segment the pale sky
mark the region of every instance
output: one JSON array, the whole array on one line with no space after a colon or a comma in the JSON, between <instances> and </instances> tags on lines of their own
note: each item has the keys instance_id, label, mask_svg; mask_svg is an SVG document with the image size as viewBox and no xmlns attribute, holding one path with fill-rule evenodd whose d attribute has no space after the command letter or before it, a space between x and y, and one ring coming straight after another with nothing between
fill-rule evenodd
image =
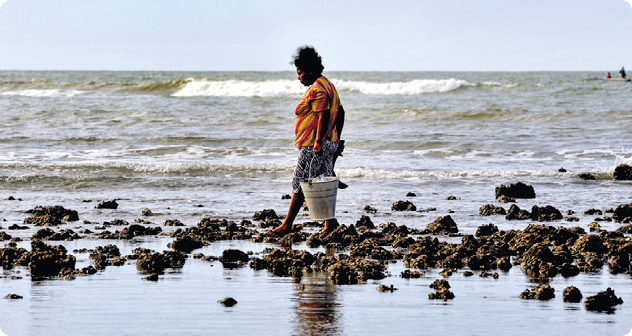
<instances>
[{"instance_id":1,"label":"pale sky","mask_svg":"<svg viewBox=\"0 0 632 336\"><path fill-rule=\"evenodd\" d=\"M314 1L292 0L7 0L0 0L0 70L258 70L263 71L294 70L289 63L295 47L306 44L313 45L323 56L326 71L342 70L357 71L469 71L616 70L625 65L632 67L632 6L622 0L388 0L324 0Z\"/></svg>"}]
</instances>

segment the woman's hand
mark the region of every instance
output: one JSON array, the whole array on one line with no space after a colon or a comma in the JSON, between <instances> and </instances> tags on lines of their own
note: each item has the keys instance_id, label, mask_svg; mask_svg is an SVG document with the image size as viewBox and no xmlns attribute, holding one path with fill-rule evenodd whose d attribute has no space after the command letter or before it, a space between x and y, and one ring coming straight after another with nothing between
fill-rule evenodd
<instances>
[{"instance_id":1,"label":"woman's hand","mask_svg":"<svg viewBox=\"0 0 632 336\"><path fill-rule=\"evenodd\" d=\"M313 150L316 155L322 155L322 149L321 145L319 141L317 141L314 143Z\"/></svg>"}]
</instances>

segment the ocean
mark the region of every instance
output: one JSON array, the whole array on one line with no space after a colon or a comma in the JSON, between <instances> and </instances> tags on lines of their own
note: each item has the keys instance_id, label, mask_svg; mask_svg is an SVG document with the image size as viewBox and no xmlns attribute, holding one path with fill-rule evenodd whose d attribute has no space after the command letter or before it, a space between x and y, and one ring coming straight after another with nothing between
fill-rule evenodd
<instances>
[{"instance_id":1,"label":"ocean","mask_svg":"<svg viewBox=\"0 0 632 336\"><path fill-rule=\"evenodd\" d=\"M40 205L59 205L79 212L80 221L59 227L97 231L92 224L121 219L132 223L146 207L157 215L149 220L160 226L166 219L178 219L187 226L195 226L204 216L239 222L266 208L285 215L289 202L280 196L291 193L290 181L298 152L294 146L293 111L306 88L299 83L294 72L202 72L0 71L0 199L17 198L0 202L0 226L6 233L25 239L17 245L30 249L29 238L38 228L8 231L8 225L24 223L28 210ZM494 187L519 181L534 186L537 198L517 200L521 208L552 205L564 213L572 209L579 221L556 221L547 225L587 228L595 217L583 213L590 208L606 210L632 201L632 183L612 179L615 166L632 161L632 84L584 80L606 74L591 72L324 72L337 88L346 112L344 156L337 161L336 173L350 188L338 192L337 219L342 224L356 224L367 204L378 210L370 216L375 224L391 222L420 230L438 217L450 214L463 234L474 234L480 225L493 223L502 230L524 229L531 221L507 221L503 216L479 217L479 207L495 203ZM454 275L448 278L456 299L438 303L427 299L428 285L441 276L436 269L427 271L422 279L404 279L398 276L405 267L401 260L389 266L390 277L357 285L334 285L324 276L305 277L299 282L248 268L224 269L222 265L189 258L182 269L170 271L158 282L145 281L133 262L73 280L30 280L26 267L0 271L0 297L10 293L22 295L24 300L0 300L0 329L8 335L82 335L333 334L476 335L489 334L526 335L537 332L549 335L625 335L632 327L632 279L629 274L610 275L606 265L601 272L551 280L558 296L551 301L534 302L517 299L522 290L536 286L516 267L494 279ZM581 304L562 303L561 291L571 284L581 289L585 297L611 287L625 302L609 314L586 312ZM82 240L48 243L65 245L68 250L116 244L125 255L140 246L162 251L173 238L147 237L130 241L98 240L88 235ZM219 241L194 252L219 256L227 247L260 253L272 245L245 241ZM437 209L423 212L392 212L391 205L398 200L412 201L418 209ZM117 210L94 209L97 201L117 199ZM230 309L215 302L228 295L240 302ZM394 285L399 290L383 294L374 289L378 284ZM91 264L87 254L76 254L79 268ZM601 228L614 231L620 224L601 221ZM307 213L302 211L296 223L310 221ZM581 173L593 174L595 181L578 178ZM461 242L459 237L439 237L450 242ZM302 243L294 248L318 252ZM330 302L314 308L309 302Z\"/></svg>"}]
</instances>

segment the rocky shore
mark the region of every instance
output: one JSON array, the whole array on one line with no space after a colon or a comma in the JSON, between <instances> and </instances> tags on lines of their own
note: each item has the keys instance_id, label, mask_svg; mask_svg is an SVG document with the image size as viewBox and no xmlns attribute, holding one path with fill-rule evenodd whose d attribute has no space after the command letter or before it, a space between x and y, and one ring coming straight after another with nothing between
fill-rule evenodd
<instances>
[{"instance_id":1,"label":"rocky shore","mask_svg":"<svg viewBox=\"0 0 632 336\"><path fill-rule=\"evenodd\" d=\"M408 268L397 276L412 280L423 277L427 269L438 269L444 278L460 275L467 277L475 275L497 279L513 267L518 267L534 286L514 295L516 299L556 300L556 289L548 284L555 277L573 278L581 273L599 272L604 267L611 274L632 273L632 202L609 209L589 209L583 215L598 216L587 228L548 225L557 221L573 222L575 217L570 209L565 215L553 206L532 206L528 211L513 204L506 210L501 204L515 202L516 198L533 199L537 195L531 186L520 182L495 189L496 203L481 205L478 216L504 216L505 221L527 221L523 230L501 230L493 223L479 226L474 235L461 234L458 225L450 215L439 216L420 230L391 222L374 224L370 216L377 211L367 204L356 223L342 224L331 234L311 233L320 223L310 222L295 225L291 233L279 239L264 236L265 230L279 225L282 218L272 209L261 210L238 222L215 218L204 218L197 225L188 227L176 219L167 219L163 224L155 224L147 220L154 215L150 209L139 210L139 218L131 223L118 219L101 223L84 222L84 227L92 225L94 230L86 228L76 231L62 228L65 224L80 221L77 211L58 206L38 206L27 211L23 224L10 226L7 231L0 231L0 241L5 241L5 247L0 249L0 261L4 269L27 268L32 279L56 279L71 280L79 276L97 276L107 268L135 264L140 276L149 281L158 281L166 269L182 268L190 257L210 262L218 262L227 268L248 266L254 270L266 270L275 276L299 278L318 272L327 275L334 284L353 285L388 278L388 263L401 262ZM139 246L129 255L122 255L114 243L90 249L78 249L71 252L53 242L83 239L98 240L132 240L138 237L169 237L173 239L165 251L155 251ZM229 248L219 256L205 256L195 250L223 240L245 240L269 245L261 255ZM585 310L608 311L623 303L612 288L584 299ZM446 279L437 279L431 286L436 292L428 294L429 299L451 300L458 299L460 289L451 287ZM579 303L583 297L578 285L558 290L564 302ZM12 231L41 227L30 238L30 250L16 247L18 242L28 238L13 237ZM394 201L391 211L414 211L431 213L434 209L418 210L412 201ZM77 269L75 253L88 253L93 265ZM610 221L620 224L615 231L601 230L599 221ZM100 202L95 208L116 210L118 203L114 200ZM312 248L324 247L326 252L313 253L296 248L300 243ZM459 243L448 243L445 238L460 239ZM385 286L381 291L394 291Z\"/></svg>"}]
</instances>

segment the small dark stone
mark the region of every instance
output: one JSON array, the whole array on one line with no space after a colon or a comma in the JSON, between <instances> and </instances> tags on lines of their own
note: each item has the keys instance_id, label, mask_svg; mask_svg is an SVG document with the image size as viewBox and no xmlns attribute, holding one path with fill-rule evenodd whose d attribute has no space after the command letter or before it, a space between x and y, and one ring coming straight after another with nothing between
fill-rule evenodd
<instances>
[{"instance_id":1,"label":"small dark stone","mask_svg":"<svg viewBox=\"0 0 632 336\"><path fill-rule=\"evenodd\" d=\"M356 227L365 227L369 229L375 229L375 225L374 224L371 220L369 216L363 215L362 215L360 221L359 219L356 223Z\"/></svg>"},{"instance_id":2,"label":"small dark stone","mask_svg":"<svg viewBox=\"0 0 632 336\"><path fill-rule=\"evenodd\" d=\"M394 211L416 211L416 207L412 202L406 201L397 201L393 203L391 210Z\"/></svg>"},{"instance_id":3,"label":"small dark stone","mask_svg":"<svg viewBox=\"0 0 632 336\"><path fill-rule=\"evenodd\" d=\"M527 289L520 294L518 298L524 299L549 300L555 297L554 291L555 292L554 288L550 287L550 285L546 285L542 286L538 286L531 290Z\"/></svg>"},{"instance_id":4,"label":"small dark stone","mask_svg":"<svg viewBox=\"0 0 632 336\"><path fill-rule=\"evenodd\" d=\"M564 173L568 171L562 167L563 168L558 169L558 172Z\"/></svg>"},{"instance_id":5,"label":"small dark stone","mask_svg":"<svg viewBox=\"0 0 632 336\"><path fill-rule=\"evenodd\" d=\"M118 204L115 199L111 201L102 201L98 203L95 207L97 209L116 209L118 208Z\"/></svg>"},{"instance_id":6,"label":"small dark stone","mask_svg":"<svg viewBox=\"0 0 632 336\"><path fill-rule=\"evenodd\" d=\"M501 185L495 188L495 197L497 198L504 195L515 198L536 198L536 195L532 186L531 185L527 185L521 182L517 182L516 184L510 184L510 186Z\"/></svg>"},{"instance_id":7,"label":"small dark stone","mask_svg":"<svg viewBox=\"0 0 632 336\"><path fill-rule=\"evenodd\" d=\"M234 249L228 249L223 251L222 256L220 259L221 262L226 263L247 262L248 262L249 258L249 256L244 252L240 250Z\"/></svg>"},{"instance_id":8,"label":"small dark stone","mask_svg":"<svg viewBox=\"0 0 632 336\"><path fill-rule=\"evenodd\" d=\"M614 173L613 175L615 180L632 180L632 167L627 164L621 164L615 168Z\"/></svg>"},{"instance_id":9,"label":"small dark stone","mask_svg":"<svg viewBox=\"0 0 632 336\"><path fill-rule=\"evenodd\" d=\"M447 289L441 289L436 292L437 293L432 293L428 294L429 299L433 300L440 299L446 301L454 298L455 296L452 292Z\"/></svg>"},{"instance_id":10,"label":"small dark stone","mask_svg":"<svg viewBox=\"0 0 632 336\"><path fill-rule=\"evenodd\" d=\"M623 304L623 300L619 297L616 297L614 290L609 287L606 291L602 291L592 296L587 297L584 303L586 310L601 311L611 310L615 305Z\"/></svg>"},{"instance_id":11,"label":"small dark stone","mask_svg":"<svg viewBox=\"0 0 632 336\"><path fill-rule=\"evenodd\" d=\"M367 205L363 208L363 212L364 211L368 213L377 213L377 209L374 208L368 205Z\"/></svg>"},{"instance_id":12,"label":"small dark stone","mask_svg":"<svg viewBox=\"0 0 632 336\"><path fill-rule=\"evenodd\" d=\"M378 291L383 292L389 291L392 292L395 290L399 290L396 288L395 289L393 285L388 286L384 285L379 285L377 288Z\"/></svg>"},{"instance_id":13,"label":"small dark stone","mask_svg":"<svg viewBox=\"0 0 632 336\"><path fill-rule=\"evenodd\" d=\"M452 196L449 196L445 199L448 200L457 200L457 197L450 195Z\"/></svg>"},{"instance_id":14,"label":"small dark stone","mask_svg":"<svg viewBox=\"0 0 632 336\"><path fill-rule=\"evenodd\" d=\"M283 194L281 198L282 200L291 199L291 195L287 194Z\"/></svg>"},{"instance_id":15,"label":"small dark stone","mask_svg":"<svg viewBox=\"0 0 632 336\"><path fill-rule=\"evenodd\" d=\"M413 192L408 192L406 196L409 197L416 197L417 195Z\"/></svg>"},{"instance_id":16,"label":"small dark stone","mask_svg":"<svg viewBox=\"0 0 632 336\"><path fill-rule=\"evenodd\" d=\"M587 173L582 173L578 175L579 178L585 180L596 180L596 177L594 175Z\"/></svg>"},{"instance_id":17,"label":"small dark stone","mask_svg":"<svg viewBox=\"0 0 632 336\"><path fill-rule=\"evenodd\" d=\"M263 209L265 210L255 212L254 216L253 214L253 219L255 220L259 220L264 221L268 219L278 219L277 215L273 209Z\"/></svg>"},{"instance_id":18,"label":"small dark stone","mask_svg":"<svg viewBox=\"0 0 632 336\"><path fill-rule=\"evenodd\" d=\"M515 198L504 195L500 195L502 196L497 197L496 201L500 203L514 203L516 202Z\"/></svg>"},{"instance_id":19,"label":"small dark stone","mask_svg":"<svg viewBox=\"0 0 632 336\"><path fill-rule=\"evenodd\" d=\"M226 307L231 307L237 304L238 302L234 299L231 297L226 297L226 298L216 301Z\"/></svg>"},{"instance_id":20,"label":"small dark stone","mask_svg":"<svg viewBox=\"0 0 632 336\"><path fill-rule=\"evenodd\" d=\"M491 223L487 225L482 225L478 227L475 236L477 237L490 236L499 231L498 227Z\"/></svg>"},{"instance_id":21,"label":"small dark stone","mask_svg":"<svg viewBox=\"0 0 632 336\"><path fill-rule=\"evenodd\" d=\"M177 219L168 219L164 222L163 226L177 226L175 227L186 226Z\"/></svg>"},{"instance_id":22,"label":"small dark stone","mask_svg":"<svg viewBox=\"0 0 632 336\"><path fill-rule=\"evenodd\" d=\"M581 292L578 288L573 286L568 286L570 287L565 288L563 294L563 301L565 302L576 303L580 302L583 297L582 293Z\"/></svg>"},{"instance_id":23,"label":"small dark stone","mask_svg":"<svg viewBox=\"0 0 632 336\"><path fill-rule=\"evenodd\" d=\"M603 215L602 211L598 209L590 209L584 212L585 215L599 215L599 216Z\"/></svg>"},{"instance_id":24,"label":"small dark stone","mask_svg":"<svg viewBox=\"0 0 632 336\"><path fill-rule=\"evenodd\" d=\"M458 228L456 224L449 214L446 216L437 218L436 220L431 223L427 225L426 230L431 233L437 235L446 235L452 233L458 233Z\"/></svg>"},{"instance_id":25,"label":"small dark stone","mask_svg":"<svg viewBox=\"0 0 632 336\"><path fill-rule=\"evenodd\" d=\"M143 278L146 280L151 281L158 281L159 279L159 274L157 273L153 273Z\"/></svg>"},{"instance_id":26,"label":"small dark stone","mask_svg":"<svg viewBox=\"0 0 632 336\"><path fill-rule=\"evenodd\" d=\"M23 299L23 297L19 295L15 294L9 294L5 296L4 299L9 299L13 300L18 299Z\"/></svg>"},{"instance_id":27,"label":"small dark stone","mask_svg":"<svg viewBox=\"0 0 632 336\"><path fill-rule=\"evenodd\" d=\"M502 215L506 215L506 212L504 208L496 206L492 204L488 204L479 208L479 215L481 216Z\"/></svg>"},{"instance_id":28,"label":"small dark stone","mask_svg":"<svg viewBox=\"0 0 632 336\"><path fill-rule=\"evenodd\" d=\"M143 210L141 214L143 216L154 216L153 212L149 209L147 208Z\"/></svg>"},{"instance_id":29,"label":"small dark stone","mask_svg":"<svg viewBox=\"0 0 632 336\"><path fill-rule=\"evenodd\" d=\"M448 281L444 279L438 279L434 281L429 287L436 290L444 289L448 289L451 288L451 287Z\"/></svg>"}]
</instances>

